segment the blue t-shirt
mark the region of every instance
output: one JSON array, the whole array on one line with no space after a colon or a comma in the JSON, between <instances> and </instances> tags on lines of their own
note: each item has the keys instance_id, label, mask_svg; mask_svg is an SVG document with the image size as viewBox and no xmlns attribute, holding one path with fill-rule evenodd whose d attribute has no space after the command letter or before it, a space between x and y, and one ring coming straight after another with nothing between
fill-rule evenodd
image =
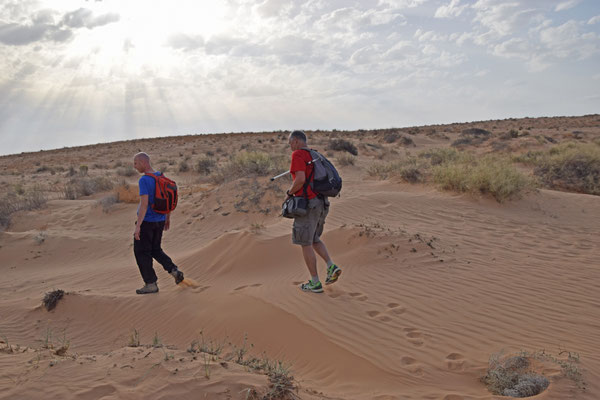
<instances>
[{"instance_id":1,"label":"blue t-shirt","mask_svg":"<svg viewBox=\"0 0 600 400\"><path fill-rule=\"evenodd\" d=\"M144 220L148 222L156 222L165 221L167 217L163 214L160 214L153 211L151 206L154 202L156 186L156 181L152 177L144 175L139 180L139 195L148 195L148 206ZM161 173L158 171L153 174L160 177ZM138 214L139 212L139 205L138 207Z\"/></svg>"}]
</instances>

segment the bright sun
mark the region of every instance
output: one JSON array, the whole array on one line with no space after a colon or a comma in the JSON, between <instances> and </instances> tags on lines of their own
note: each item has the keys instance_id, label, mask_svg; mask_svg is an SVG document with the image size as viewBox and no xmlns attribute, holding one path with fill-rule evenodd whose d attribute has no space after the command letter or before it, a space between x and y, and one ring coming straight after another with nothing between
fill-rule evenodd
<instances>
[{"instance_id":1,"label":"bright sun","mask_svg":"<svg viewBox=\"0 0 600 400\"><path fill-rule=\"evenodd\" d=\"M94 11L94 15L104 15L110 13L119 15L119 22L83 32L70 45L69 56L75 58L88 56L92 53L97 55L95 64L96 72L101 69L121 68L122 72L139 73L146 67L150 66L155 70L168 67L172 61L171 50L165 45L173 35L183 35L200 42L229 29L228 6L221 0L200 1L184 0L173 1L119 0L106 0L102 1L86 1L82 6ZM65 11L72 11L82 7L81 0L72 1L68 0L61 4Z\"/></svg>"}]
</instances>

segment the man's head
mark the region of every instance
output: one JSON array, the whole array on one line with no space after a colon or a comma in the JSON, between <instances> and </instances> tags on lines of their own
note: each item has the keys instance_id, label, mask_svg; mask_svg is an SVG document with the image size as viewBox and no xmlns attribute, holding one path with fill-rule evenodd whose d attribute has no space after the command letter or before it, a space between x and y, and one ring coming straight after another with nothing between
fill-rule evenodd
<instances>
[{"instance_id":1,"label":"man's head","mask_svg":"<svg viewBox=\"0 0 600 400\"><path fill-rule=\"evenodd\" d=\"M145 173L149 168L150 170L150 158L147 153L141 152L137 153L134 157L134 168L140 173Z\"/></svg>"},{"instance_id":2,"label":"man's head","mask_svg":"<svg viewBox=\"0 0 600 400\"><path fill-rule=\"evenodd\" d=\"M296 130L291 133L289 137L288 142L290 145L292 151L294 151L303 148L307 146L307 140L306 135L303 131L297 130Z\"/></svg>"}]
</instances>

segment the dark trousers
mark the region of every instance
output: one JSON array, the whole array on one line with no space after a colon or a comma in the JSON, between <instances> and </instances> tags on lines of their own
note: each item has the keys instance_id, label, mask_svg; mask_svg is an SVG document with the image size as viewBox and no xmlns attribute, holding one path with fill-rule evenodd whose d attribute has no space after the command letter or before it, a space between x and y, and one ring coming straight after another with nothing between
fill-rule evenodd
<instances>
[{"instance_id":1,"label":"dark trousers","mask_svg":"<svg viewBox=\"0 0 600 400\"><path fill-rule=\"evenodd\" d=\"M177 267L168 255L164 253L161 247L161 243L165 222L149 222L145 221L141 223L140 232L140 240L134 240L134 254L141 274L143 279L146 284L157 282L157 277L153 268L153 259L160 263L167 272L170 272Z\"/></svg>"}]
</instances>

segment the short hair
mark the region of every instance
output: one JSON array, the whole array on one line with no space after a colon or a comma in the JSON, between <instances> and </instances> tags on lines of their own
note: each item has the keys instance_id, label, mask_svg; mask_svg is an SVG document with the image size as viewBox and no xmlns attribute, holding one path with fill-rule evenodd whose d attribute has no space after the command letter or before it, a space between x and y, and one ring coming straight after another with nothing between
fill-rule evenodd
<instances>
[{"instance_id":1,"label":"short hair","mask_svg":"<svg viewBox=\"0 0 600 400\"><path fill-rule=\"evenodd\" d=\"M290 135L291 138L295 138L300 140L306 143L307 142L307 138L305 133L303 131L299 130L294 130Z\"/></svg>"},{"instance_id":2,"label":"short hair","mask_svg":"<svg viewBox=\"0 0 600 400\"><path fill-rule=\"evenodd\" d=\"M134 157L134 159L140 159L144 161L149 163L150 162L150 158L148 154L144 152L138 152Z\"/></svg>"}]
</instances>

